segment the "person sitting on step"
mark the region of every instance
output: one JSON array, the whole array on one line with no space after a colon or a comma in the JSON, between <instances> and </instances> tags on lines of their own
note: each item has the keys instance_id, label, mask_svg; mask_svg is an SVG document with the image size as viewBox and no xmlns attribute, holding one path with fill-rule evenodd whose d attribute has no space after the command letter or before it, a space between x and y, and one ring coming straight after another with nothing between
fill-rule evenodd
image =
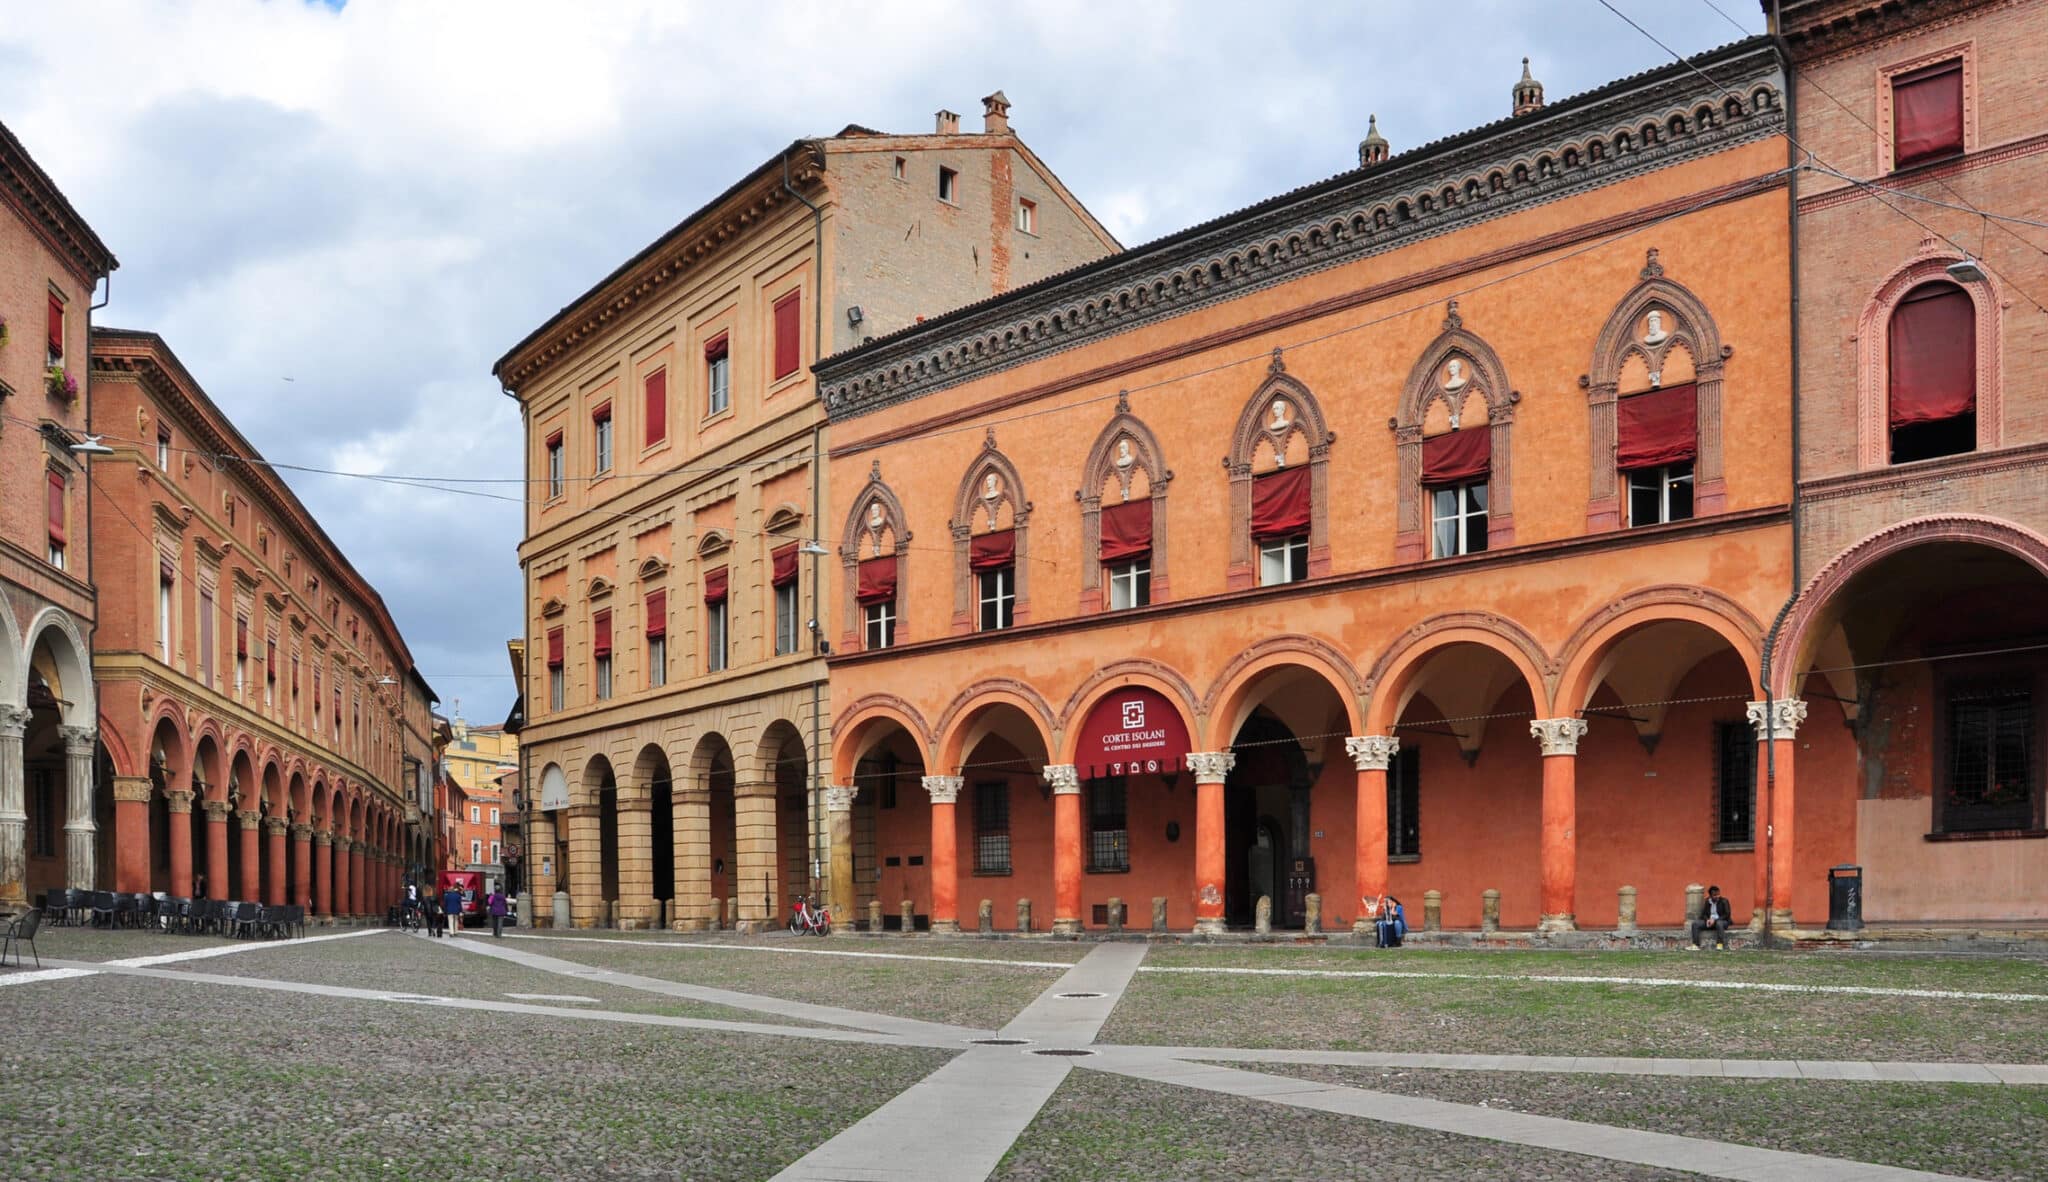
<instances>
[{"instance_id":1,"label":"person sitting on step","mask_svg":"<svg viewBox=\"0 0 2048 1182\"><path fill-rule=\"evenodd\" d=\"M1728 934L1732 921L1732 913L1729 901L1722 896L1717 885L1709 885L1702 913L1690 926L1692 949L1700 949L1702 933L1712 932L1718 949L1726 951L1728 947Z\"/></svg>"}]
</instances>

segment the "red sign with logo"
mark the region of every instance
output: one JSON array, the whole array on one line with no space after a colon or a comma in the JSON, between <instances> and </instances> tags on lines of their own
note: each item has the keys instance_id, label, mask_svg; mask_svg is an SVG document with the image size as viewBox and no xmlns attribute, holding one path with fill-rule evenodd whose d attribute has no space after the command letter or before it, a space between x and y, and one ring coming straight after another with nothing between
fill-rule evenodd
<instances>
[{"instance_id":1,"label":"red sign with logo","mask_svg":"<svg viewBox=\"0 0 2048 1182\"><path fill-rule=\"evenodd\" d=\"M1096 703L1082 724L1075 762L1087 777L1168 773L1178 772L1192 745L1179 710L1162 694L1149 688L1134 685L1111 693Z\"/></svg>"}]
</instances>

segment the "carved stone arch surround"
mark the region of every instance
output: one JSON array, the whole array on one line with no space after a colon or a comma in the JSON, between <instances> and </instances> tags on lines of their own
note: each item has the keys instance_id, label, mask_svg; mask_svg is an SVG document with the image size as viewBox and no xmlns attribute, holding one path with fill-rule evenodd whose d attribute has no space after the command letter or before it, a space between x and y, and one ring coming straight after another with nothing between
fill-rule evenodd
<instances>
[{"instance_id":1,"label":"carved stone arch surround","mask_svg":"<svg viewBox=\"0 0 2048 1182\"><path fill-rule=\"evenodd\" d=\"M1519 393L1512 388L1506 370L1497 353L1485 340L1465 327L1455 299L1447 309L1443 330L1424 350L1408 375L1395 418L1388 423L1396 438L1398 480L1396 561L1417 562L1429 557L1428 532L1422 485L1423 422L1431 403L1442 399L1456 422L1457 411L1438 379L1438 374L1453 357L1472 367L1470 386L1482 394L1486 402L1491 455L1487 497L1489 550L1514 544L1511 429Z\"/></svg>"},{"instance_id":2,"label":"carved stone arch surround","mask_svg":"<svg viewBox=\"0 0 2048 1182\"><path fill-rule=\"evenodd\" d=\"M1173 472L1165 466L1161 447L1148 425L1130 412L1127 395L1120 392L1116 413L1099 434L1086 459L1082 486L1075 495L1081 509L1083 561L1079 611L1087 615L1101 610L1104 602L1101 563L1093 558L1100 552L1101 490L1110 479L1117 478L1124 497L1128 498L1133 471L1142 470L1147 478L1147 492L1152 504L1151 603L1162 603L1170 600L1166 500ZM1118 442L1127 439L1134 459L1128 470L1120 471L1114 459Z\"/></svg>"},{"instance_id":3,"label":"carved stone arch surround","mask_svg":"<svg viewBox=\"0 0 2048 1182\"><path fill-rule=\"evenodd\" d=\"M1274 350L1266 379L1245 403L1233 433L1229 454L1223 461L1230 482L1231 548L1225 586L1232 590L1254 587L1257 573L1251 534L1252 484L1260 452L1284 457L1292 439L1299 435L1306 443L1311 478L1311 512L1307 574L1312 578L1330 574L1331 562L1328 521L1328 455L1336 438L1314 393L1286 372L1281 350ZM1295 408L1284 431L1271 429L1270 408L1276 398L1284 398Z\"/></svg>"},{"instance_id":4,"label":"carved stone arch surround","mask_svg":"<svg viewBox=\"0 0 2048 1182\"><path fill-rule=\"evenodd\" d=\"M908 580L907 559L911 538L901 501L883 479L879 460L874 460L863 490L856 496L842 533L839 553L842 564L843 625L840 648L844 653L858 650L863 631L863 614L858 599L858 567L863 558L883 556L879 548L883 530L894 540L889 552L898 558L897 637L900 644L907 635L905 607L909 599L904 590ZM879 505L883 518L879 530L868 525L871 509Z\"/></svg>"},{"instance_id":5,"label":"carved stone arch surround","mask_svg":"<svg viewBox=\"0 0 2048 1182\"><path fill-rule=\"evenodd\" d=\"M1013 625L1021 625L1029 621L1029 519L1033 504L1024 494L1024 486L1016 467L998 447L992 427L986 435L981 451L970 464L957 492L954 515L948 526L954 543L954 633L962 634L974 631L975 582L970 567L970 545L978 520L985 523L991 511L1009 505L1015 540ZM992 473L999 479L999 492L992 502L983 496L984 479Z\"/></svg>"},{"instance_id":6,"label":"carved stone arch surround","mask_svg":"<svg viewBox=\"0 0 2048 1182\"><path fill-rule=\"evenodd\" d=\"M1666 278L1656 248L1651 248L1637 283L1618 303L1597 337L1590 373L1581 381L1587 390L1590 420L1588 532L1616 530L1622 526L1621 492L1616 465L1618 385L1621 371L1631 357L1641 357L1652 374L1660 373L1674 349L1683 347L1694 360L1696 389L1696 456L1694 472L1694 516L1706 516L1723 512L1726 504L1722 438L1723 369L1733 350L1722 343L1717 324L1703 302L1682 285ZM1636 337L1636 327L1653 307L1668 313L1673 320L1664 339L1651 346Z\"/></svg>"},{"instance_id":7,"label":"carved stone arch surround","mask_svg":"<svg viewBox=\"0 0 2048 1182\"><path fill-rule=\"evenodd\" d=\"M1973 301L1976 336L1976 451L1985 452L2002 446L2002 329L2003 292L1992 276L1968 283L1948 275L1945 267L1963 258L1947 244L1931 237L1922 240L1916 254L1880 283L1866 302L1858 323L1855 345L1857 360L1857 457L1860 470L1883 468L1889 466L1889 322L1900 302L1916 288L1930 281L1945 281L1965 291Z\"/></svg>"}]
</instances>

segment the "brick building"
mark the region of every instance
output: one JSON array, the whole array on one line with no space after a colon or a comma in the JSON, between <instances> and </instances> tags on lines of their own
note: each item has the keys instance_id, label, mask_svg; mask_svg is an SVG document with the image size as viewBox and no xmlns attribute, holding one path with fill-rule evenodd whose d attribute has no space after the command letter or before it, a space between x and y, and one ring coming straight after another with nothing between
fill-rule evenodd
<instances>
[{"instance_id":1,"label":"brick building","mask_svg":"<svg viewBox=\"0 0 2048 1182\"><path fill-rule=\"evenodd\" d=\"M517 769L518 739L501 725L474 726L457 713L450 721L450 741L442 754L449 775L462 789L462 801L455 813L451 854L454 868L484 872L493 883L502 880L503 819L510 804L500 780Z\"/></svg>"},{"instance_id":2,"label":"brick building","mask_svg":"<svg viewBox=\"0 0 2048 1182\"><path fill-rule=\"evenodd\" d=\"M1419 918L1437 891L1444 926L1565 929L1679 921L1690 883L1722 883L1741 908L1763 908L1768 858L1754 811L1760 661L1768 626L1791 590L1791 360L1785 76L1772 42L1759 37L1546 105L1539 82L1502 73L1503 120L1394 156L1375 129L1352 171L845 352L816 368L832 431L829 523L841 531L831 621L833 892L940 929L974 921L977 896L999 928L1101 927L1120 899L1142 926L1154 898L1175 930L1249 924L1268 897L1275 926L1303 927L1316 894L1324 927L1364 926L1387 891ZM1851 854L1851 800L1804 794L1794 875L1804 884Z\"/></svg>"},{"instance_id":3,"label":"brick building","mask_svg":"<svg viewBox=\"0 0 2048 1182\"><path fill-rule=\"evenodd\" d=\"M421 724L432 699L384 602L156 334L97 328L91 338L96 420L114 454L101 459L92 508L100 611L94 659L104 767L112 802L112 862L94 880L102 888L281 903L310 900L317 916L381 915L396 893L406 859L410 788L421 757Z\"/></svg>"},{"instance_id":4,"label":"brick building","mask_svg":"<svg viewBox=\"0 0 2048 1182\"><path fill-rule=\"evenodd\" d=\"M99 722L91 673L94 603L89 454L76 450L94 424L93 392L85 360L95 289L117 265L115 258L8 128L0 124L0 367L0 905L19 905L30 890L41 885L92 887L107 854L99 833L110 819L111 806L94 787Z\"/></svg>"},{"instance_id":5,"label":"brick building","mask_svg":"<svg viewBox=\"0 0 2048 1182\"><path fill-rule=\"evenodd\" d=\"M729 921L750 927L771 920L794 894L814 891L826 703L823 629L814 623L835 571L815 561L825 473L814 461L825 425L807 366L816 357L1109 253L1118 246L1011 129L1001 92L985 98L983 131L962 133L957 115L940 111L932 135L888 135L857 127L788 145L564 308L500 359L493 372L519 402L525 426L528 511L520 553L527 583L523 745L531 810L524 822L535 894L568 893L575 925L700 927Z\"/></svg>"},{"instance_id":6,"label":"brick building","mask_svg":"<svg viewBox=\"0 0 2048 1182\"><path fill-rule=\"evenodd\" d=\"M1775 840L1802 850L1815 840L1865 867L1865 914L1882 919L2012 920L2048 918L2043 793L2048 718L2048 583L2048 402L2039 385L2048 361L2048 269L2038 230L1999 218L2042 220L2048 179L2048 5L2036 2L1793 0L1772 7L1794 65L1798 137L1815 162L1797 176L1798 418L1795 585L1801 589L1773 638L1771 688L1797 712L1784 731L1775 792L1788 799ZM1804 914L1819 903L1811 874L1786 875L1781 854L1779 902Z\"/></svg>"}]
</instances>

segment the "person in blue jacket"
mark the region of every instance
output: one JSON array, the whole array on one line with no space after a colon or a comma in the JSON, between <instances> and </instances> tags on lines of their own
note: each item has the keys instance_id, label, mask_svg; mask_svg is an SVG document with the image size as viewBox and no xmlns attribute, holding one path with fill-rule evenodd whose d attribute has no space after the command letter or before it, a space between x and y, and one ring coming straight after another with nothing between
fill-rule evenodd
<instances>
[{"instance_id":1,"label":"person in blue jacket","mask_svg":"<svg viewBox=\"0 0 2048 1182\"><path fill-rule=\"evenodd\" d=\"M1405 912L1398 899L1391 896L1382 896L1376 923L1376 946L1383 948L1400 947L1408 929L1405 919Z\"/></svg>"},{"instance_id":2,"label":"person in blue jacket","mask_svg":"<svg viewBox=\"0 0 2048 1182\"><path fill-rule=\"evenodd\" d=\"M445 918L448 925L448 934L452 936L460 932L464 906L463 893L460 888L451 885L443 894L442 905Z\"/></svg>"}]
</instances>

